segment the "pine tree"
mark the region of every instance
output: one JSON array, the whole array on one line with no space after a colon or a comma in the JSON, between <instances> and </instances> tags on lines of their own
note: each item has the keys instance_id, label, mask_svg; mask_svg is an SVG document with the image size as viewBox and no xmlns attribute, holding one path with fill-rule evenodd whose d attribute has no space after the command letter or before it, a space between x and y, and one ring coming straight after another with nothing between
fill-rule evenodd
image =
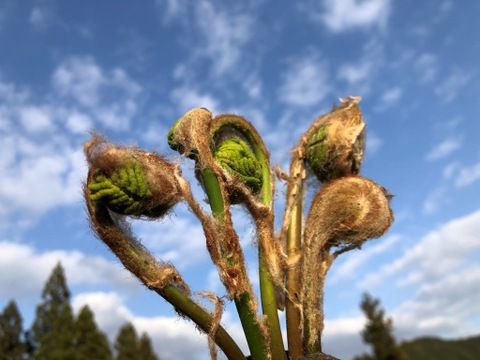
<instances>
[{"instance_id":1,"label":"pine tree","mask_svg":"<svg viewBox=\"0 0 480 360\"><path fill-rule=\"evenodd\" d=\"M36 360L48 359L49 360L71 358L73 351L73 336L74 320L70 304L70 293L67 286L63 268L59 262L53 270L43 289L42 297L43 302L37 306L36 313L36 317L33 324L31 333L33 344L35 348L34 356Z\"/></svg>"},{"instance_id":2,"label":"pine tree","mask_svg":"<svg viewBox=\"0 0 480 360\"><path fill-rule=\"evenodd\" d=\"M115 348L117 353L116 360L143 360L140 354L139 348L139 344L137 335L136 331L134 327L131 323L125 323L120 329L117 335L115 342Z\"/></svg>"},{"instance_id":3,"label":"pine tree","mask_svg":"<svg viewBox=\"0 0 480 360\"><path fill-rule=\"evenodd\" d=\"M112 360L112 355L108 340L104 333L99 330L95 322L93 313L86 304L81 310L75 323L74 342L75 349L74 360L88 360L92 359L99 360Z\"/></svg>"},{"instance_id":4,"label":"pine tree","mask_svg":"<svg viewBox=\"0 0 480 360\"><path fill-rule=\"evenodd\" d=\"M25 344L23 343L21 338L22 334L22 319L17 307L15 301L11 300L0 315L0 359L5 360L21 360L25 349Z\"/></svg>"},{"instance_id":5,"label":"pine tree","mask_svg":"<svg viewBox=\"0 0 480 360\"><path fill-rule=\"evenodd\" d=\"M373 350L373 356L365 354L355 357L354 360L406 360L407 358L406 354L398 345L393 335L393 324L392 319L386 316L384 309L380 308L380 301L371 297L369 294L364 294L362 301L360 306L367 318L367 322L363 331L362 330L362 335L364 342L371 345Z\"/></svg>"},{"instance_id":6,"label":"pine tree","mask_svg":"<svg viewBox=\"0 0 480 360\"><path fill-rule=\"evenodd\" d=\"M151 340L147 333L143 332L140 338L139 345L139 350L141 358L141 359L146 360L159 360L158 356L154 352L152 347Z\"/></svg>"},{"instance_id":7,"label":"pine tree","mask_svg":"<svg viewBox=\"0 0 480 360\"><path fill-rule=\"evenodd\" d=\"M36 351L35 360L57 360L72 359L76 351L73 345L74 333L74 319L71 307L69 303L65 303L58 317L54 322L51 331L43 335L40 341L40 345Z\"/></svg>"}]
</instances>

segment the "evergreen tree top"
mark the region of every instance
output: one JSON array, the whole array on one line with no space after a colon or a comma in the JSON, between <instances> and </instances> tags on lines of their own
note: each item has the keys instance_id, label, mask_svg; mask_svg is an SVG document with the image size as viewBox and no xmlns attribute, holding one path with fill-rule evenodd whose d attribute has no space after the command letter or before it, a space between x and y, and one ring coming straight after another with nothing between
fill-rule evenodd
<instances>
[{"instance_id":1,"label":"evergreen tree top","mask_svg":"<svg viewBox=\"0 0 480 360\"><path fill-rule=\"evenodd\" d=\"M25 345L22 339L22 319L15 301L11 300L0 314L0 355L2 355L2 359L18 360L22 359L22 356L25 350Z\"/></svg>"}]
</instances>

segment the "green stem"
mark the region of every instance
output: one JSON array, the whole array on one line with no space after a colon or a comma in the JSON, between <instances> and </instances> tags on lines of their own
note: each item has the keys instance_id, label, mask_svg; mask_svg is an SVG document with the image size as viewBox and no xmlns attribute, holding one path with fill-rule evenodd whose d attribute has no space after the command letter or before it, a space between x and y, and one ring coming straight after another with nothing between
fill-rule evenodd
<instances>
[{"instance_id":1,"label":"green stem","mask_svg":"<svg viewBox=\"0 0 480 360\"><path fill-rule=\"evenodd\" d=\"M251 310L249 306L250 296L248 292L244 292L239 296L235 298L235 303L248 345L253 360L267 360L267 350L263 340L264 337L258 325L258 321L256 315Z\"/></svg>"},{"instance_id":2,"label":"green stem","mask_svg":"<svg viewBox=\"0 0 480 360\"><path fill-rule=\"evenodd\" d=\"M273 359L287 359L285 352L277 309L277 305L275 295L275 287L268 270L263 251L259 250L259 275L262 307L263 313L267 316L268 326L270 330L270 347Z\"/></svg>"},{"instance_id":3,"label":"green stem","mask_svg":"<svg viewBox=\"0 0 480 360\"><path fill-rule=\"evenodd\" d=\"M205 333L209 333L212 322L212 316L196 303L182 293L175 287L171 285L166 285L161 291L157 291L163 298L175 307L175 309L189 318L199 326ZM222 326L219 326L214 337L215 342L225 354L229 360L245 360L245 356L238 346Z\"/></svg>"},{"instance_id":4,"label":"green stem","mask_svg":"<svg viewBox=\"0 0 480 360\"><path fill-rule=\"evenodd\" d=\"M201 329L208 334L213 323L213 318L209 313L176 287L173 285L157 285L158 280L162 277L163 268L153 256L137 241L122 230L112 218L107 208L103 206L97 207L93 205L88 191L85 187L85 196L87 207L92 223L92 228L98 236L105 244L119 259L125 267L150 289L155 291L167 301L174 306L177 311L189 318ZM228 359L243 360L246 358L238 346L222 326L218 326L215 336L215 341Z\"/></svg>"},{"instance_id":5,"label":"green stem","mask_svg":"<svg viewBox=\"0 0 480 360\"><path fill-rule=\"evenodd\" d=\"M303 348L301 330L301 315L293 300L288 295L286 298L286 321L287 327L289 355L291 360L298 360L303 354ZM288 229L287 240L287 255L290 259L298 257L301 251L302 212L302 197L300 197L294 206L291 217L290 225ZM298 304L300 300L301 285L300 282L300 266L293 266L287 269L286 276L286 287L288 292Z\"/></svg>"},{"instance_id":6,"label":"green stem","mask_svg":"<svg viewBox=\"0 0 480 360\"><path fill-rule=\"evenodd\" d=\"M263 247L259 246L258 260L259 262L259 273L260 289L263 314L267 315L268 325L270 332L270 348L272 353L273 359L287 359L285 352L278 314L274 283L268 270L268 265L266 261ZM251 143L255 155L262 165L263 180L262 191L262 201L265 205L272 206L271 195L272 191L271 186L271 176L268 162L262 150L253 139L249 139ZM273 235L273 221L271 221L271 228L267 233ZM268 241L276 241L273 237Z\"/></svg>"},{"instance_id":7,"label":"green stem","mask_svg":"<svg viewBox=\"0 0 480 360\"><path fill-rule=\"evenodd\" d=\"M244 292L235 298L235 303L246 338L252 358L255 360L266 360L268 352L264 341L264 336L258 322L256 314L249 308L250 296L249 292ZM222 196L220 185L213 171L206 167L202 172L203 180L206 193L208 197L213 216L217 219L222 220L224 216L225 207Z\"/></svg>"}]
</instances>

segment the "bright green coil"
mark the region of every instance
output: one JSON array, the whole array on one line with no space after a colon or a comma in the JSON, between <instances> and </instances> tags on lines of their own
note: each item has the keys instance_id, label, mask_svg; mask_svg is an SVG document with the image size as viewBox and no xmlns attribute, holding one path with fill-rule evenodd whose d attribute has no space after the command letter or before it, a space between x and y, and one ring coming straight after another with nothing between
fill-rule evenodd
<instances>
[{"instance_id":1,"label":"bright green coil","mask_svg":"<svg viewBox=\"0 0 480 360\"><path fill-rule=\"evenodd\" d=\"M230 173L237 176L243 180L247 186L255 193L261 189L263 180L262 171L262 165L256 158L246 143L239 139L230 139L221 143L214 153L216 161Z\"/></svg>"},{"instance_id":2,"label":"bright green coil","mask_svg":"<svg viewBox=\"0 0 480 360\"><path fill-rule=\"evenodd\" d=\"M143 209L142 205L145 201L152 197L152 193L146 178L144 170L142 166L139 162L134 160L114 171L109 178L102 171L95 171L92 181L88 184L91 200L95 202L102 202L113 211L127 215L140 215Z\"/></svg>"}]
</instances>

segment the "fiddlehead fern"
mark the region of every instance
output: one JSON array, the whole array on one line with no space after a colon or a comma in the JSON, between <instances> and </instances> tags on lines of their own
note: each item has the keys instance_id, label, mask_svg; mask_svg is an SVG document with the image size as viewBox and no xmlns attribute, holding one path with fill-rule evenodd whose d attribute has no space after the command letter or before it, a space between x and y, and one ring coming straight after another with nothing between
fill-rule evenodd
<instances>
[{"instance_id":1,"label":"fiddlehead fern","mask_svg":"<svg viewBox=\"0 0 480 360\"><path fill-rule=\"evenodd\" d=\"M228 187L228 182L223 173L223 168L214 160L214 149L211 145L212 123L211 113L207 109L199 108L191 110L178 120L169 133L168 138L170 147L191 158L195 159L197 177L201 182L208 197L214 220L214 230L204 227L207 244L212 260L217 266L220 277L230 296L234 300L247 340L252 356L258 359L269 359L268 336L263 323L257 316L257 302L250 282L248 278L242 249L236 232L233 227L230 210L231 198ZM204 215L200 215L199 219L205 223Z\"/></svg>"},{"instance_id":2,"label":"fiddlehead fern","mask_svg":"<svg viewBox=\"0 0 480 360\"><path fill-rule=\"evenodd\" d=\"M260 163L256 158L247 144L240 139L230 139L221 143L214 153L215 160L231 174L241 179L245 184L249 188L255 193L258 193L262 186L262 167Z\"/></svg>"},{"instance_id":3,"label":"fiddlehead fern","mask_svg":"<svg viewBox=\"0 0 480 360\"><path fill-rule=\"evenodd\" d=\"M370 180L359 176L349 176L333 180L324 185L315 196L307 218L304 235L302 300L304 341L306 353L309 354L321 351L321 336L323 329L323 292L325 277L334 259L343 252L360 247L367 240L381 236L389 229L393 221L393 216L389 202L391 195L382 187Z\"/></svg>"},{"instance_id":4,"label":"fiddlehead fern","mask_svg":"<svg viewBox=\"0 0 480 360\"><path fill-rule=\"evenodd\" d=\"M111 210L119 214L155 218L163 215L182 198L181 190L175 176L175 166L171 164L155 153L149 153L131 148L127 148L111 144L95 134L90 142L85 143L85 152L93 173L88 185L91 200L95 203L103 203Z\"/></svg>"},{"instance_id":5,"label":"fiddlehead fern","mask_svg":"<svg viewBox=\"0 0 480 360\"><path fill-rule=\"evenodd\" d=\"M259 268L261 297L263 311L267 318L270 332L270 349L274 359L284 359L285 355L277 310L274 282L283 289L283 275L284 259L281 247L273 235L274 220L273 213L273 193L274 189L269 161L269 155L260 136L252 124L241 116L225 114L214 117L210 132L210 145L213 150L216 162L231 176L227 176L226 188L231 202L245 204L256 224L259 243Z\"/></svg>"},{"instance_id":6,"label":"fiddlehead fern","mask_svg":"<svg viewBox=\"0 0 480 360\"><path fill-rule=\"evenodd\" d=\"M316 120L308 134L306 146L306 161L319 180L323 182L343 176L355 175L359 173L364 151L365 137L365 126L357 104L359 100L355 98L350 98L343 101L343 105L334 109L331 113Z\"/></svg>"}]
</instances>

